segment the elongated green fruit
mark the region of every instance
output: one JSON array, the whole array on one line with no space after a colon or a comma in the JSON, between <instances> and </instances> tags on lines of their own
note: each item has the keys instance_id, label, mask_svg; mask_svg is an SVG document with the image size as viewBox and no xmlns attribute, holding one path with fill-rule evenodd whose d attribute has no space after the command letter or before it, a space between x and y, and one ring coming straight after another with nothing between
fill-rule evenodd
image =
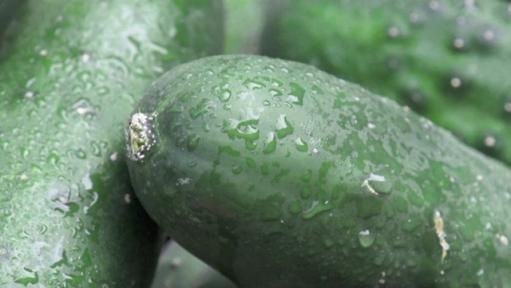
<instances>
[{"instance_id":1,"label":"elongated green fruit","mask_svg":"<svg viewBox=\"0 0 511 288\"><path fill-rule=\"evenodd\" d=\"M409 0L354 1L348 0L335 0L317 1L299 0L290 1L279 17L273 17L266 29L263 52L268 55L313 64L340 77L360 84L375 92L394 99L409 106L429 118L435 123L452 131L467 143L511 165L511 82L504 76L511 73L510 45L511 41L511 4L505 1Z\"/></svg>"},{"instance_id":2,"label":"elongated green fruit","mask_svg":"<svg viewBox=\"0 0 511 288\"><path fill-rule=\"evenodd\" d=\"M172 242L163 249L153 283L151 288L236 288L229 280L200 260L191 254L175 242Z\"/></svg>"},{"instance_id":3,"label":"elongated green fruit","mask_svg":"<svg viewBox=\"0 0 511 288\"><path fill-rule=\"evenodd\" d=\"M30 0L24 6L4 58L0 64L0 287L107 287L111 288L148 287L157 255L156 227L141 208L131 190L123 155L123 124L145 86L165 69L173 64L206 54L219 52L222 44L222 8L219 1L119 0L108 1Z\"/></svg>"},{"instance_id":4,"label":"elongated green fruit","mask_svg":"<svg viewBox=\"0 0 511 288\"><path fill-rule=\"evenodd\" d=\"M243 287L506 287L511 281L511 214L511 170L457 141L451 134L393 102L306 65L256 56L220 56L205 58L177 67L153 83L132 116L128 129L129 171L136 193L151 216L188 250L232 278Z\"/></svg>"}]
</instances>

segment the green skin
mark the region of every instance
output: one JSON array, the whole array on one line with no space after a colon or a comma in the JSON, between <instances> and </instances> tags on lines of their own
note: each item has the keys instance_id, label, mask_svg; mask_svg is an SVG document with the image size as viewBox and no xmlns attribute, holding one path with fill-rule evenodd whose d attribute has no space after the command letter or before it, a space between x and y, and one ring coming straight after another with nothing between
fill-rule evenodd
<instances>
[{"instance_id":1,"label":"green skin","mask_svg":"<svg viewBox=\"0 0 511 288\"><path fill-rule=\"evenodd\" d=\"M475 1L476 7L469 6L470 1L465 1L394 0L372 1L331 0L319 1L298 0L289 2L279 17L273 17L266 26L263 54L312 64L339 77L358 83L372 91L407 105L439 125L450 130L465 142L498 159L511 165L511 81L506 80L511 71L510 49L511 45L511 16L509 3L505 1Z\"/></svg>"},{"instance_id":2,"label":"green skin","mask_svg":"<svg viewBox=\"0 0 511 288\"><path fill-rule=\"evenodd\" d=\"M8 48L0 62L0 205L0 287L126 287L148 287L157 259L157 228L138 203L129 184L127 167L123 159L123 125L150 80L177 63L221 51L222 44L222 6L220 1L117 0L107 1L31 0L24 5L17 20L16 30L9 29Z\"/></svg>"},{"instance_id":3,"label":"green skin","mask_svg":"<svg viewBox=\"0 0 511 288\"><path fill-rule=\"evenodd\" d=\"M511 251L508 238L511 234L511 202L510 169L464 145L448 132L388 99L376 96L359 86L345 82L308 65L257 56L217 56L204 58L176 67L151 85L133 115L152 115L143 129L155 142L149 148L132 151L129 145L128 168L136 193L150 215L188 250L227 275L242 287L298 288L313 287L378 287L442 287L503 287L511 282ZM133 116L128 127L128 140L141 139L133 128L137 117Z\"/></svg>"},{"instance_id":4,"label":"green skin","mask_svg":"<svg viewBox=\"0 0 511 288\"><path fill-rule=\"evenodd\" d=\"M170 242L164 249L161 255L157 270L151 287L154 288L235 288L236 286L225 277L191 254L175 242Z\"/></svg>"}]
</instances>

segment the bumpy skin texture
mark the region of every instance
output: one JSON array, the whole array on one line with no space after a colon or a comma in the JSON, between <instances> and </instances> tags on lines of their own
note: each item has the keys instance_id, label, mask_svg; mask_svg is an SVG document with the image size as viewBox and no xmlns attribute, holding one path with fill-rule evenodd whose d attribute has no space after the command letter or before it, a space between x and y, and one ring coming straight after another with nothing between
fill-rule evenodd
<instances>
[{"instance_id":1,"label":"bumpy skin texture","mask_svg":"<svg viewBox=\"0 0 511 288\"><path fill-rule=\"evenodd\" d=\"M394 99L413 108L437 124L450 130L467 143L496 158L511 165L511 82L504 76L511 73L511 4L506 1L470 1L388 0L372 1L331 0L319 1L298 0L290 1L279 17L273 17L266 28L263 54L313 64L340 77L360 84L377 93Z\"/></svg>"},{"instance_id":2,"label":"bumpy skin texture","mask_svg":"<svg viewBox=\"0 0 511 288\"><path fill-rule=\"evenodd\" d=\"M157 270L151 288L235 288L236 286L225 277L197 258L174 241L166 246L161 254Z\"/></svg>"},{"instance_id":3,"label":"bumpy skin texture","mask_svg":"<svg viewBox=\"0 0 511 288\"><path fill-rule=\"evenodd\" d=\"M345 82L307 65L255 56L218 56L205 58L177 67L152 84L135 112L153 115L153 120L145 124L157 142L143 154L143 160L128 160L129 171L136 193L149 214L188 250L231 277L242 287L502 287L511 282L511 252L508 239L511 235L510 194L511 171L497 162L462 144L448 132L389 100L375 95L356 85Z\"/></svg>"},{"instance_id":4,"label":"bumpy skin texture","mask_svg":"<svg viewBox=\"0 0 511 288\"><path fill-rule=\"evenodd\" d=\"M145 213L135 198L129 182L124 158L123 125L148 83L171 65L197 57L221 51L222 42L222 9L220 1L117 0L107 1L31 0L24 5L8 40L4 58L0 60L0 193L0 287L148 287L157 257L156 226Z\"/></svg>"}]
</instances>

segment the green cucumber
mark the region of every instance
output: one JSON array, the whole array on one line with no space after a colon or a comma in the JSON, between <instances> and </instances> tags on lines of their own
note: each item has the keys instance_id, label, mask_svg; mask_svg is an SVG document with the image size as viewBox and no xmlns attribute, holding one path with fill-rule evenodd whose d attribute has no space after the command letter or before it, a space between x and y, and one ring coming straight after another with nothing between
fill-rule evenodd
<instances>
[{"instance_id":1,"label":"green cucumber","mask_svg":"<svg viewBox=\"0 0 511 288\"><path fill-rule=\"evenodd\" d=\"M31 0L21 7L15 30L9 29L9 44L0 62L0 195L0 287L147 287L157 260L157 228L140 206L131 189L123 156L123 125L146 85L163 71L180 62L222 51L222 1L119 0L105 1Z\"/></svg>"},{"instance_id":2,"label":"green cucumber","mask_svg":"<svg viewBox=\"0 0 511 288\"><path fill-rule=\"evenodd\" d=\"M511 281L511 212L511 170L459 142L452 134L394 102L306 65L258 56L217 56L204 58L176 67L151 85L130 119L127 129L128 168L135 191L148 213L186 249L234 280L241 287L491 287L507 287Z\"/></svg>"},{"instance_id":3,"label":"green cucumber","mask_svg":"<svg viewBox=\"0 0 511 288\"><path fill-rule=\"evenodd\" d=\"M511 73L510 45L511 41L511 3L504 1L465 1L385 0L381 1L365 0L334 0L318 1L299 0L290 1L279 17L273 17L265 29L262 52L267 55L312 64L341 78L358 83L377 93L394 99L413 108L439 125L450 130L467 143L492 156L511 165L511 82L504 76Z\"/></svg>"},{"instance_id":4,"label":"green cucumber","mask_svg":"<svg viewBox=\"0 0 511 288\"><path fill-rule=\"evenodd\" d=\"M151 288L235 288L235 286L226 278L187 251L178 244L172 240L164 249L161 255L155 277Z\"/></svg>"}]
</instances>

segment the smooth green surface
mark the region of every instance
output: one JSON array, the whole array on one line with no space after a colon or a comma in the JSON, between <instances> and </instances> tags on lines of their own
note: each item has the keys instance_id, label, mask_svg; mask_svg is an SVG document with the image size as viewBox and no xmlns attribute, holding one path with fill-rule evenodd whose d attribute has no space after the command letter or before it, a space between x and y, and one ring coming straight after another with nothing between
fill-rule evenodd
<instances>
[{"instance_id":1,"label":"smooth green surface","mask_svg":"<svg viewBox=\"0 0 511 288\"><path fill-rule=\"evenodd\" d=\"M142 160L128 162L131 179L137 194L150 215L188 250L232 278L242 287L296 288L313 287L507 287L511 281L511 211L511 170L459 142L448 132L389 100L375 95L356 85L345 82L307 65L255 56L219 56L205 58L175 68L154 83L134 112L153 115L154 120L146 122L146 132L152 132L157 143L145 152Z\"/></svg>"},{"instance_id":2,"label":"smooth green surface","mask_svg":"<svg viewBox=\"0 0 511 288\"><path fill-rule=\"evenodd\" d=\"M226 278L187 251L175 242L169 242L162 251L153 283L151 288L235 288L235 285Z\"/></svg>"},{"instance_id":3,"label":"smooth green surface","mask_svg":"<svg viewBox=\"0 0 511 288\"><path fill-rule=\"evenodd\" d=\"M98 287L105 288L148 287L157 257L156 226L143 211L131 190L124 160L123 126L145 86L155 77L174 64L222 50L222 9L220 1L118 0L109 1L29 0L16 20L16 29L9 29L8 44L0 64L0 287L16 288L21 287L53 288L74 287Z\"/></svg>"},{"instance_id":4,"label":"smooth green surface","mask_svg":"<svg viewBox=\"0 0 511 288\"><path fill-rule=\"evenodd\" d=\"M328 0L320 1L298 0L289 2L281 14L268 20L262 52L268 55L312 64L345 79L358 83L377 93L394 99L413 108L437 124L450 130L467 143L496 158L511 165L511 82L506 78L511 72L511 4L507 1L464 1L450 0L438 1L416 0Z\"/></svg>"}]
</instances>

